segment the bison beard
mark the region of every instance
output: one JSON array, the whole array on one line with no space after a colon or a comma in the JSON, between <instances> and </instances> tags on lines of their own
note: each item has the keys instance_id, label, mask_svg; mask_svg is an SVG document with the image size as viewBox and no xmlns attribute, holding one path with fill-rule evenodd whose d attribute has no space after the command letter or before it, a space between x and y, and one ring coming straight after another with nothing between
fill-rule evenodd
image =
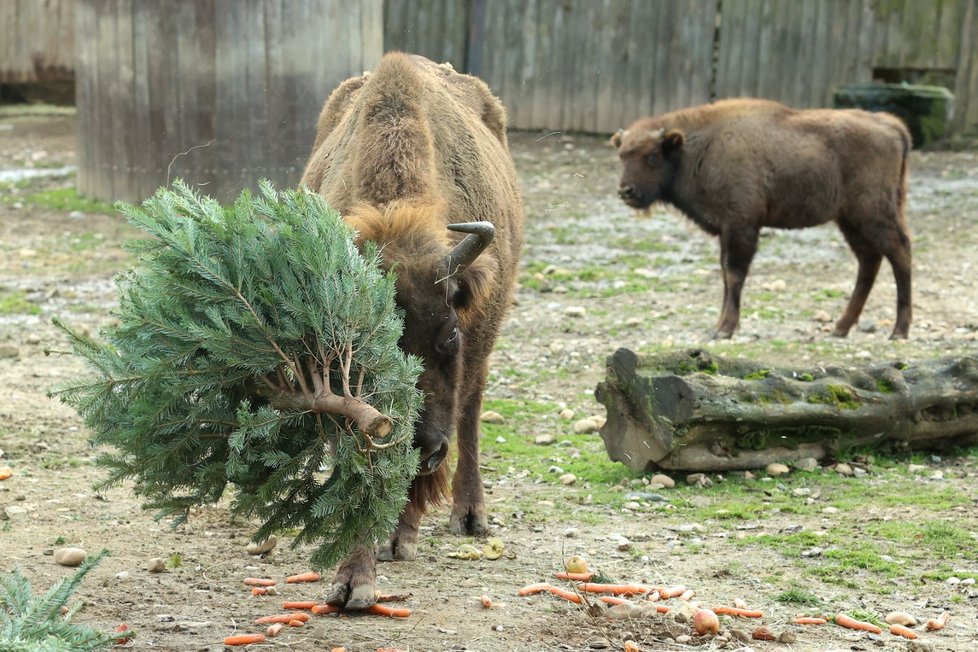
<instances>
[{"instance_id":1,"label":"bison beard","mask_svg":"<svg viewBox=\"0 0 978 652\"><path fill-rule=\"evenodd\" d=\"M859 318L884 256L889 261L895 278L897 294L896 320L891 338L907 338L911 317L911 242L904 214L910 135L905 125L893 115L855 110L793 110L775 102L738 98L639 120L611 137L623 165L618 194L627 205L642 209L659 200L674 205L710 234L719 236L724 289L721 313L714 337L729 339L739 324L741 292L763 227L802 228L835 221L858 260L857 279L849 303L834 329L835 336L845 337Z\"/></svg>"},{"instance_id":2,"label":"bison beard","mask_svg":"<svg viewBox=\"0 0 978 652\"><path fill-rule=\"evenodd\" d=\"M355 609L365 608L375 602L376 559L412 559L416 556L419 525L427 507L448 494L448 471L445 459L452 432L458 432L457 468L451 486L453 502L450 527L453 532L472 535L486 534L488 527L478 463L479 417L488 370L488 358L510 305L522 241L522 206L515 170L508 150L504 109L482 81L417 56L390 52L373 72L344 82L330 95L319 118L316 141L301 182L324 197L356 229L359 242L375 242L386 266L397 274L396 300L406 319L400 348L421 358L424 369L418 385L426 393L422 414L415 428L415 446L420 449L421 465L398 525L378 551L372 541L365 541L337 570L327 602Z\"/></svg>"}]
</instances>

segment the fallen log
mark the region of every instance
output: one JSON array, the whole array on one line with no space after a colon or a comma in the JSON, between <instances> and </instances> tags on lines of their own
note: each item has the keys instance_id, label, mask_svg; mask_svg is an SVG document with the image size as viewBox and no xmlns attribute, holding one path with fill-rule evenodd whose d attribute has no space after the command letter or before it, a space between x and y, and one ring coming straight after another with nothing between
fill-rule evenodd
<instances>
[{"instance_id":1,"label":"fallen log","mask_svg":"<svg viewBox=\"0 0 978 652\"><path fill-rule=\"evenodd\" d=\"M607 419L600 433L610 457L639 472L653 469L715 471L761 468L772 462L793 462L804 458L827 459L854 448L899 449L939 449L978 441L978 355L910 364L896 361L859 367L822 366L800 371L776 368L748 360L719 358L703 350L684 350L642 357L623 347L607 359L607 378L596 388L596 397L607 409Z\"/></svg>"}]
</instances>

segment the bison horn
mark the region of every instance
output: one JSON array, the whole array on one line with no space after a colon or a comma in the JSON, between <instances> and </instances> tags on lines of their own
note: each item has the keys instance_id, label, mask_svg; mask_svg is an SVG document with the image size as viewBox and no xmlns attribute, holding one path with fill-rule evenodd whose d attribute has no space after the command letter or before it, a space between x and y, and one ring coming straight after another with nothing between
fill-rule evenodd
<instances>
[{"instance_id":1,"label":"bison horn","mask_svg":"<svg viewBox=\"0 0 978 652\"><path fill-rule=\"evenodd\" d=\"M460 272L473 263L492 241L494 236L494 226L489 222L485 221L450 224L447 228L452 231L470 234L457 244L445 260L449 275L455 274Z\"/></svg>"}]
</instances>

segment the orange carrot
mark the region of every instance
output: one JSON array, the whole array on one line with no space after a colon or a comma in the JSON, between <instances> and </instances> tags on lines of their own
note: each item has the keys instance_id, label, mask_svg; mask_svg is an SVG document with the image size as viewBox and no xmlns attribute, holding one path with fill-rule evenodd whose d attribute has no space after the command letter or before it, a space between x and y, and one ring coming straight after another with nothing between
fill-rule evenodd
<instances>
[{"instance_id":1,"label":"orange carrot","mask_svg":"<svg viewBox=\"0 0 978 652\"><path fill-rule=\"evenodd\" d=\"M950 615L949 612L944 611L937 618L928 620L925 626L928 631L936 631L941 629L945 626Z\"/></svg>"},{"instance_id":2,"label":"orange carrot","mask_svg":"<svg viewBox=\"0 0 978 652\"><path fill-rule=\"evenodd\" d=\"M624 652L640 652L640 648L636 642L631 640L629 640L624 643Z\"/></svg>"},{"instance_id":3,"label":"orange carrot","mask_svg":"<svg viewBox=\"0 0 978 652\"><path fill-rule=\"evenodd\" d=\"M750 618L763 618L763 613L759 610L744 609L733 607L720 606L712 608L712 610L715 614L720 615L724 614L734 616Z\"/></svg>"},{"instance_id":4,"label":"orange carrot","mask_svg":"<svg viewBox=\"0 0 978 652\"><path fill-rule=\"evenodd\" d=\"M314 601L284 601L283 604L283 609L312 609L317 603Z\"/></svg>"},{"instance_id":5,"label":"orange carrot","mask_svg":"<svg viewBox=\"0 0 978 652\"><path fill-rule=\"evenodd\" d=\"M695 590L690 589L679 595L679 599L686 602L690 601L695 595Z\"/></svg>"},{"instance_id":6,"label":"orange carrot","mask_svg":"<svg viewBox=\"0 0 978 652\"><path fill-rule=\"evenodd\" d=\"M288 622L289 627L303 627L304 625L304 621L297 619L293 619Z\"/></svg>"},{"instance_id":7,"label":"orange carrot","mask_svg":"<svg viewBox=\"0 0 978 652\"><path fill-rule=\"evenodd\" d=\"M561 571L554 574L557 579L585 582L589 582L594 577L594 573L589 572L583 573L574 573L565 571Z\"/></svg>"},{"instance_id":8,"label":"orange carrot","mask_svg":"<svg viewBox=\"0 0 978 652\"><path fill-rule=\"evenodd\" d=\"M284 627L285 625L282 623L275 623L270 625L266 630L266 636L270 638L277 636Z\"/></svg>"},{"instance_id":9,"label":"orange carrot","mask_svg":"<svg viewBox=\"0 0 978 652\"><path fill-rule=\"evenodd\" d=\"M346 648L341 646L342 647L337 647L331 648L330 652L347 652Z\"/></svg>"},{"instance_id":10,"label":"orange carrot","mask_svg":"<svg viewBox=\"0 0 978 652\"><path fill-rule=\"evenodd\" d=\"M316 615L325 615L331 613L335 613L341 611L341 608L337 606L326 604L315 604L311 609L312 613Z\"/></svg>"},{"instance_id":11,"label":"orange carrot","mask_svg":"<svg viewBox=\"0 0 978 652\"><path fill-rule=\"evenodd\" d=\"M257 618L254 622L257 624L262 624L283 623L287 624L294 619L302 620L304 622L309 620L309 615L302 612L295 612L293 613L274 615Z\"/></svg>"},{"instance_id":12,"label":"orange carrot","mask_svg":"<svg viewBox=\"0 0 978 652\"><path fill-rule=\"evenodd\" d=\"M254 596L259 596L266 595L268 591L266 587L260 587L256 586L252 587L251 594Z\"/></svg>"},{"instance_id":13,"label":"orange carrot","mask_svg":"<svg viewBox=\"0 0 978 652\"><path fill-rule=\"evenodd\" d=\"M811 625L826 624L827 622L826 618L816 617L812 617L796 616L793 622L800 625Z\"/></svg>"},{"instance_id":14,"label":"orange carrot","mask_svg":"<svg viewBox=\"0 0 978 652\"><path fill-rule=\"evenodd\" d=\"M398 618L406 618L410 616L412 612L412 610L408 608L397 608L391 607L381 604L374 604L367 608L365 611L372 614Z\"/></svg>"},{"instance_id":15,"label":"orange carrot","mask_svg":"<svg viewBox=\"0 0 978 652\"><path fill-rule=\"evenodd\" d=\"M275 580L258 578L245 578L242 582L246 585L258 587L265 587L277 585Z\"/></svg>"},{"instance_id":16,"label":"orange carrot","mask_svg":"<svg viewBox=\"0 0 978 652\"><path fill-rule=\"evenodd\" d=\"M131 629L127 623L120 623L115 630L116 633L121 635L114 638L113 641L116 645L123 645L132 639L132 634Z\"/></svg>"},{"instance_id":17,"label":"orange carrot","mask_svg":"<svg viewBox=\"0 0 978 652\"><path fill-rule=\"evenodd\" d=\"M593 593L610 593L620 595L635 595L646 594L652 589L646 586L625 584L607 584L586 582L578 585L577 588L579 591Z\"/></svg>"},{"instance_id":18,"label":"orange carrot","mask_svg":"<svg viewBox=\"0 0 978 652\"><path fill-rule=\"evenodd\" d=\"M2 466L0 469L0 480L4 480L8 479L13 476L13 469L9 466Z\"/></svg>"},{"instance_id":19,"label":"orange carrot","mask_svg":"<svg viewBox=\"0 0 978 652\"><path fill-rule=\"evenodd\" d=\"M492 608L493 604L492 599L486 595L482 595L480 598L481 603L483 608L488 609Z\"/></svg>"},{"instance_id":20,"label":"orange carrot","mask_svg":"<svg viewBox=\"0 0 978 652\"><path fill-rule=\"evenodd\" d=\"M889 631L891 634L901 636L908 639L914 639L918 638L917 634L912 630L905 626L900 624L894 623L889 626Z\"/></svg>"},{"instance_id":21,"label":"orange carrot","mask_svg":"<svg viewBox=\"0 0 978 652\"><path fill-rule=\"evenodd\" d=\"M601 601L611 605L616 605L623 604L629 602L627 599L614 596L607 595L603 595L598 598Z\"/></svg>"},{"instance_id":22,"label":"orange carrot","mask_svg":"<svg viewBox=\"0 0 978 652\"><path fill-rule=\"evenodd\" d=\"M843 613L840 613L835 616L834 622L839 625L851 629L870 632L876 634L882 633L882 629L873 623L857 620Z\"/></svg>"},{"instance_id":23,"label":"orange carrot","mask_svg":"<svg viewBox=\"0 0 978 652\"><path fill-rule=\"evenodd\" d=\"M656 604L655 606L656 612L664 614L669 613L670 609L671 608L667 606L662 604Z\"/></svg>"},{"instance_id":24,"label":"orange carrot","mask_svg":"<svg viewBox=\"0 0 978 652\"><path fill-rule=\"evenodd\" d=\"M687 587L680 585L675 585L673 586L657 589L661 599L668 599L680 596L687 591Z\"/></svg>"},{"instance_id":25,"label":"orange carrot","mask_svg":"<svg viewBox=\"0 0 978 652\"><path fill-rule=\"evenodd\" d=\"M225 637L223 641L224 645L229 646L242 646L254 643L260 643L265 641L265 636L261 634L246 634L242 635L237 635Z\"/></svg>"},{"instance_id":26,"label":"orange carrot","mask_svg":"<svg viewBox=\"0 0 978 652\"><path fill-rule=\"evenodd\" d=\"M538 583L536 584L532 584L525 586L518 591L518 595L525 596L550 590L550 585L547 583Z\"/></svg>"},{"instance_id":27,"label":"orange carrot","mask_svg":"<svg viewBox=\"0 0 978 652\"><path fill-rule=\"evenodd\" d=\"M550 586L547 590L551 593L556 596L574 603L581 604L583 599L576 593L557 587Z\"/></svg>"},{"instance_id":28,"label":"orange carrot","mask_svg":"<svg viewBox=\"0 0 978 652\"><path fill-rule=\"evenodd\" d=\"M286 578L286 583L294 583L315 582L321 580L321 574L314 572L306 572L296 575L290 576Z\"/></svg>"}]
</instances>

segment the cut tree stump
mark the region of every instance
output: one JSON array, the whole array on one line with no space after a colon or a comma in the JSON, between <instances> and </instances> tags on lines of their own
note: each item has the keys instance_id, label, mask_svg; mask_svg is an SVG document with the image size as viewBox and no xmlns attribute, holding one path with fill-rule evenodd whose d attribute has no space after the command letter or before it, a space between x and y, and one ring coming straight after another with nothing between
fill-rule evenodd
<instances>
[{"instance_id":1,"label":"cut tree stump","mask_svg":"<svg viewBox=\"0 0 978 652\"><path fill-rule=\"evenodd\" d=\"M608 358L606 380L598 385L595 396L607 408L607 420L600 432L610 457L639 472L655 469L698 471L743 470L761 468L772 462L793 462L803 458L832 459L844 450L867 447L890 450L949 447L978 441L978 355L910 364L893 362L857 367L826 366L803 370L779 369L748 360L718 358L702 350L685 350L644 357L623 348Z\"/></svg>"}]
</instances>

